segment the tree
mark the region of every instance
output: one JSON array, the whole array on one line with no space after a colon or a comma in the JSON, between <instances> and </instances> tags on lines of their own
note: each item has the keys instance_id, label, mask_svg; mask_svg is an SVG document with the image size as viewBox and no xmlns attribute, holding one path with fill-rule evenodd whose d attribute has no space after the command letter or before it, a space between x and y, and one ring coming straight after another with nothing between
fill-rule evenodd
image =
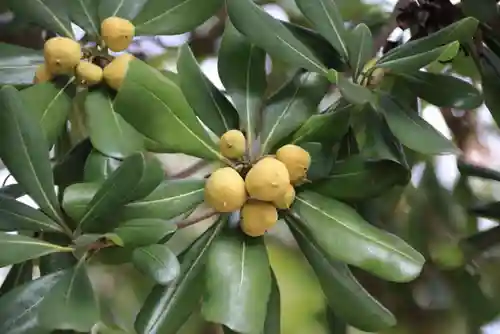
<instances>
[{"instance_id":1,"label":"tree","mask_svg":"<svg viewBox=\"0 0 500 334\"><path fill-rule=\"evenodd\" d=\"M418 115L421 101L440 107L452 127L451 109L475 110L485 102L497 122L498 48L495 30L496 2L450 4L448 0L409 3L390 20L413 33L409 43L373 39L371 31L381 28L344 20L336 0L295 0L304 21L293 23L276 19L251 0L131 1L13 1L6 4L18 22L30 23L49 32L43 51L1 42L0 46L0 158L17 183L0 188L0 267L12 266L0 290L0 333L92 332L99 324L124 332L177 334L193 314L200 313L202 318L228 333L280 333L282 290L268 253L272 239L265 230L275 226L289 232L317 278L328 307L331 332L346 333L346 325L368 332L382 332L395 326L398 316L394 294L413 313L417 307L408 298L416 286L439 281L455 292L471 332L498 316L498 302L484 291L471 271L471 262L478 266L478 256L496 242L497 229L479 233L474 215L498 218L498 202L469 208L473 195L465 179L470 176L499 180L497 172L461 160L462 182L458 184L453 197L440 186L432 167L432 155L462 154L466 146L456 131L453 143ZM216 14L223 34L218 51L218 72L225 90L218 89L202 72L192 42L180 47L175 72L155 68L143 57L112 53L126 50L134 36L173 35L192 31ZM102 264L129 264L129 275L140 275L149 286L138 311L129 313L126 325L116 320L106 301L106 290L92 277ZM203 161L175 176L165 172L159 153L181 153ZM409 184L412 167L422 161L428 164L419 191ZM184 229L211 219L210 224L197 237L184 240ZM471 83L456 77L472 69L480 75ZM72 21L86 32L82 40L74 41ZM36 209L18 200L26 194L38 205ZM211 170L201 178L192 175L207 164ZM411 213L402 216L398 206L409 204ZM272 72L266 66L267 56L272 62Z\"/></svg>"}]
</instances>

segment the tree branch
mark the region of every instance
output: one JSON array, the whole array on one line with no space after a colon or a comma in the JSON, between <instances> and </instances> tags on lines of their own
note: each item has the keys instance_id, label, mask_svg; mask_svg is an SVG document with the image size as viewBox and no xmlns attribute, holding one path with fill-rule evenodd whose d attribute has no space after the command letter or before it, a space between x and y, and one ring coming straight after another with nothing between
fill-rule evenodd
<instances>
[{"instance_id":1,"label":"tree branch","mask_svg":"<svg viewBox=\"0 0 500 334\"><path fill-rule=\"evenodd\" d=\"M375 38L373 46L372 55L375 56L376 54L385 44L390 35L394 30L397 26L396 19L399 13L399 9L408 5L412 0L399 0L396 4L391 14L386 23L382 28L379 33Z\"/></svg>"}]
</instances>

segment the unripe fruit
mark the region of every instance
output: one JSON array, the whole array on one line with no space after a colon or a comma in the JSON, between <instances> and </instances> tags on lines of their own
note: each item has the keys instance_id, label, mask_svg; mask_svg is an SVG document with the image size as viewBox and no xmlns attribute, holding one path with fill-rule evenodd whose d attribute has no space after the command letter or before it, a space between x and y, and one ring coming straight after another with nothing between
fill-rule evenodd
<instances>
[{"instance_id":1,"label":"unripe fruit","mask_svg":"<svg viewBox=\"0 0 500 334\"><path fill-rule=\"evenodd\" d=\"M244 155L246 147L246 140L242 132L238 130L229 130L221 136L219 144L220 152L224 157L232 159L236 159L240 158Z\"/></svg>"},{"instance_id":2,"label":"unripe fruit","mask_svg":"<svg viewBox=\"0 0 500 334\"><path fill-rule=\"evenodd\" d=\"M252 198L263 201L272 201L276 200L285 193L290 183L288 172L285 165L281 162L271 157L265 157L254 165L247 174L245 180L245 184L247 191Z\"/></svg>"},{"instance_id":3,"label":"unripe fruit","mask_svg":"<svg viewBox=\"0 0 500 334\"><path fill-rule=\"evenodd\" d=\"M135 26L129 21L125 19L118 17L109 17L102 21L101 26L101 34L102 38L106 45L109 49L115 52L119 52L124 50L128 48L132 41L135 34Z\"/></svg>"},{"instance_id":4,"label":"unripe fruit","mask_svg":"<svg viewBox=\"0 0 500 334\"><path fill-rule=\"evenodd\" d=\"M49 81L53 78L53 76L48 70L46 65L44 64L40 64L42 65L39 65L35 73L35 75L33 81L35 84L44 82Z\"/></svg>"},{"instance_id":5,"label":"unripe fruit","mask_svg":"<svg viewBox=\"0 0 500 334\"><path fill-rule=\"evenodd\" d=\"M232 212L241 208L248 198L245 189L245 184L242 178L237 171L229 167L225 167L217 170L211 174L206 183L205 188L205 201L218 212Z\"/></svg>"},{"instance_id":6,"label":"unripe fruit","mask_svg":"<svg viewBox=\"0 0 500 334\"><path fill-rule=\"evenodd\" d=\"M273 203L276 207L276 208L284 210L290 208L295 199L295 195L296 195L294 187L293 187L290 183L285 192L282 196L273 202Z\"/></svg>"},{"instance_id":7,"label":"unripe fruit","mask_svg":"<svg viewBox=\"0 0 500 334\"><path fill-rule=\"evenodd\" d=\"M286 165L287 170L288 169L290 180L292 183L304 180L311 163L311 159L310 155L307 151L300 147L292 144L289 144L282 147L277 151L276 155L276 159L277 159Z\"/></svg>"},{"instance_id":8,"label":"unripe fruit","mask_svg":"<svg viewBox=\"0 0 500 334\"><path fill-rule=\"evenodd\" d=\"M276 224L278 217L277 210L271 203L258 201L248 201L243 207L241 211L241 220L240 227L244 233L250 236L254 237L261 236L269 229Z\"/></svg>"},{"instance_id":9,"label":"unripe fruit","mask_svg":"<svg viewBox=\"0 0 500 334\"><path fill-rule=\"evenodd\" d=\"M85 61L81 61L78 65L76 69L76 74L80 80L84 80L87 86L92 86L97 84L102 81L103 75L103 70L98 66L89 62Z\"/></svg>"},{"instance_id":10,"label":"unripe fruit","mask_svg":"<svg viewBox=\"0 0 500 334\"><path fill-rule=\"evenodd\" d=\"M44 46L44 56L46 65L48 69L52 74L56 75L73 73L75 67L79 64L81 57L81 48L79 43L69 38L63 37L56 37L48 40Z\"/></svg>"},{"instance_id":11,"label":"unripe fruit","mask_svg":"<svg viewBox=\"0 0 500 334\"><path fill-rule=\"evenodd\" d=\"M122 54L116 58L104 68L103 73L103 77L108 86L116 90L119 90L127 73L129 62L136 57L132 55L128 54Z\"/></svg>"}]
</instances>

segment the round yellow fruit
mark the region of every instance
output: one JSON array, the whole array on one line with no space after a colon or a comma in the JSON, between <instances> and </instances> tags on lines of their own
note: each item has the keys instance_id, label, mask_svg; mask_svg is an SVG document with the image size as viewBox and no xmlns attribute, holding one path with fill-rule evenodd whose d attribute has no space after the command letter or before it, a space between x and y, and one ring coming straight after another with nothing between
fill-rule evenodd
<instances>
[{"instance_id":1,"label":"round yellow fruit","mask_svg":"<svg viewBox=\"0 0 500 334\"><path fill-rule=\"evenodd\" d=\"M63 37L54 37L47 41L44 46L44 56L46 65L49 71L54 75L71 74L79 63L81 58L81 48L79 43L69 38Z\"/></svg>"},{"instance_id":2,"label":"round yellow fruit","mask_svg":"<svg viewBox=\"0 0 500 334\"><path fill-rule=\"evenodd\" d=\"M245 184L243 179L236 170L229 167L225 167L217 170L211 174L205 185L205 201L218 212L232 212L241 208L247 200L247 195L245 189Z\"/></svg>"},{"instance_id":3,"label":"round yellow fruit","mask_svg":"<svg viewBox=\"0 0 500 334\"><path fill-rule=\"evenodd\" d=\"M254 237L261 236L269 229L275 225L278 219L277 209L271 203L258 201L248 201L243 207L241 211L241 222L240 227L244 233L250 236Z\"/></svg>"},{"instance_id":4,"label":"round yellow fruit","mask_svg":"<svg viewBox=\"0 0 500 334\"><path fill-rule=\"evenodd\" d=\"M269 201L271 202L280 198L286 191L290 182L288 172L285 165L276 159L271 157L265 157L257 162L250 170L247 174L245 180L245 184L247 191L252 198L263 201Z\"/></svg>"},{"instance_id":5,"label":"round yellow fruit","mask_svg":"<svg viewBox=\"0 0 500 334\"><path fill-rule=\"evenodd\" d=\"M132 41L135 34L135 26L128 20L118 17L109 17L102 21L101 26L101 34L102 38L106 45L109 49L115 52L119 52L124 50L128 48Z\"/></svg>"},{"instance_id":6,"label":"round yellow fruit","mask_svg":"<svg viewBox=\"0 0 500 334\"><path fill-rule=\"evenodd\" d=\"M307 151L300 147L292 144L289 144L282 147L277 151L276 155L276 159L277 159L286 165L286 167L289 173L290 180L292 183L304 180L311 163L311 159L310 155Z\"/></svg>"},{"instance_id":7,"label":"round yellow fruit","mask_svg":"<svg viewBox=\"0 0 500 334\"><path fill-rule=\"evenodd\" d=\"M116 58L104 68L103 73L103 77L108 86L116 90L119 90L127 73L128 67L130 61L135 58L133 55L127 54L122 54Z\"/></svg>"},{"instance_id":8,"label":"round yellow fruit","mask_svg":"<svg viewBox=\"0 0 500 334\"><path fill-rule=\"evenodd\" d=\"M49 81L53 78L53 75L48 70L46 65L44 64L40 64L42 65L39 65L35 73L35 75L33 81L35 84L44 82Z\"/></svg>"},{"instance_id":9,"label":"round yellow fruit","mask_svg":"<svg viewBox=\"0 0 500 334\"><path fill-rule=\"evenodd\" d=\"M229 130L221 136L219 144L220 151L223 156L227 158L233 159L237 159L242 157L245 153L246 145L246 140L242 132L238 130Z\"/></svg>"},{"instance_id":10,"label":"round yellow fruit","mask_svg":"<svg viewBox=\"0 0 500 334\"><path fill-rule=\"evenodd\" d=\"M84 83L88 86L92 86L97 84L102 81L103 75L103 70L98 66L92 63L85 61L81 61L78 65L76 69L76 73L79 79L86 82Z\"/></svg>"},{"instance_id":11,"label":"round yellow fruit","mask_svg":"<svg viewBox=\"0 0 500 334\"><path fill-rule=\"evenodd\" d=\"M290 208L295 199L295 195L296 195L294 187L293 187L290 183L285 192L282 196L273 202L273 203L276 207L276 208L284 210Z\"/></svg>"}]
</instances>

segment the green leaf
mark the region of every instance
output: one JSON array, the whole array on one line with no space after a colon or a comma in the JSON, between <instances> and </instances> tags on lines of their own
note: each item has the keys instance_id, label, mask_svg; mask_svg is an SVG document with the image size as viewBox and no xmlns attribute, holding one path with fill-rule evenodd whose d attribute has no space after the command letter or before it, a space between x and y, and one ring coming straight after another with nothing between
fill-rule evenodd
<instances>
[{"instance_id":1,"label":"green leaf","mask_svg":"<svg viewBox=\"0 0 500 334\"><path fill-rule=\"evenodd\" d=\"M302 252L313 269L324 293L329 305L337 315L353 326L361 330L368 332L376 332L393 326L397 323L394 315L372 296L367 292L351 273L348 266L338 261L333 260L324 254L316 242L304 227L304 223L299 222L288 216L286 220L290 229Z\"/></svg>"},{"instance_id":2,"label":"green leaf","mask_svg":"<svg viewBox=\"0 0 500 334\"><path fill-rule=\"evenodd\" d=\"M266 53L261 49L249 41L246 37L239 33L232 24L228 21L223 35L219 52L218 63L218 72L221 80L227 92L232 99L239 114L240 124L240 128L244 129L248 145L253 145L256 136L257 124L261 107L267 84L266 80L265 61Z\"/></svg>"},{"instance_id":3,"label":"green leaf","mask_svg":"<svg viewBox=\"0 0 500 334\"><path fill-rule=\"evenodd\" d=\"M119 167L122 162L117 159L103 155L98 150L93 150L88 156L84 168L84 181L89 183L96 182L96 183L103 182Z\"/></svg>"},{"instance_id":4,"label":"green leaf","mask_svg":"<svg viewBox=\"0 0 500 334\"><path fill-rule=\"evenodd\" d=\"M202 122L206 125L218 136L220 136L229 130L239 128L238 114L232 105L224 95L204 74L198 64L195 57L187 43L180 50L177 65L178 73L179 71L180 86L189 103Z\"/></svg>"},{"instance_id":5,"label":"green leaf","mask_svg":"<svg viewBox=\"0 0 500 334\"><path fill-rule=\"evenodd\" d=\"M478 65L481 75L481 81L484 99L486 105L497 125L500 124L500 97L497 93L500 88L500 58L488 48L484 46Z\"/></svg>"},{"instance_id":6,"label":"green leaf","mask_svg":"<svg viewBox=\"0 0 500 334\"><path fill-rule=\"evenodd\" d=\"M94 147L105 155L116 158L125 158L134 153L144 150L144 140L143 136L122 118L122 116L115 112L112 98L105 90L95 90L88 93L85 102L86 124L91 141Z\"/></svg>"},{"instance_id":7,"label":"green leaf","mask_svg":"<svg viewBox=\"0 0 500 334\"><path fill-rule=\"evenodd\" d=\"M23 189L19 184L11 184L4 187L0 188L0 194L1 196L5 196L13 198L18 198L23 196L26 194Z\"/></svg>"},{"instance_id":8,"label":"green leaf","mask_svg":"<svg viewBox=\"0 0 500 334\"><path fill-rule=\"evenodd\" d=\"M165 220L149 218L151 219L133 219L120 224L113 232L115 234L121 239L126 247L139 247L146 246L157 243L164 238L173 234L177 230L177 226Z\"/></svg>"},{"instance_id":9,"label":"green leaf","mask_svg":"<svg viewBox=\"0 0 500 334\"><path fill-rule=\"evenodd\" d=\"M180 265L175 254L166 246L157 244L136 248L133 252L132 261L136 269L154 280L158 284L163 285L167 285L177 278L180 273Z\"/></svg>"},{"instance_id":10,"label":"green leaf","mask_svg":"<svg viewBox=\"0 0 500 334\"><path fill-rule=\"evenodd\" d=\"M98 16L98 12L100 0L75 0L70 2L69 3L69 14L71 19L81 28L85 31L92 36L97 37L100 35L100 21Z\"/></svg>"},{"instance_id":11,"label":"green leaf","mask_svg":"<svg viewBox=\"0 0 500 334\"><path fill-rule=\"evenodd\" d=\"M263 10L251 0L227 0L227 6L228 14L233 25L253 43L262 48L272 56L282 60L292 65L304 68L310 71L327 75L327 70L313 52L298 39L279 21L275 19Z\"/></svg>"},{"instance_id":12,"label":"green leaf","mask_svg":"<svg viewBox=\"0 0 500 334\"><path fill-rule=\"evenodd\" d=\"M33 265L32 261L26 261L19 264L13 265L6 276L4 281L0 288L0 297L1 297L12 290L27 283L32 281L33 277Z\"/></svg>"},{"instance_id":13,"label":"green leaf","mask_svg":"<svg viewBox=\"0 0 500 334\"><path fill-rule=\"evenodd\" d=\"M100 317L96 297L84 263L83 261L72 269L67 271L59 280L41 302L38 311L38 319L41 325L45 328L53 330L74 330L80 332L89 332L93 326L99 322Z\"/></svg>"},{"instance_id":14,"label":"green leaf","mask_svg":"<svg viewBox=\"0 0 500 334\"><path fill-rule=\"evenodd\" d=\"M85 162L88 156L93 149L89 139L86 139L79 142L55 164L53 168L54 180L56 185L60 186L60 191L64 191L66 186L83 181L84 169Z\"/></svg>"},{"instance_id":15,"label":"green leaf","mask_svg":"<svg viewBox=\"0 0 500 334\"><path fill-rule=\"evenodd\" d=\"M401 282L407 282L413 280L419 275L425 260L422 255L409 246L406 242L394 235L379 229L368 223L352 208L340 202L312 192L304 192L298 195L291 210L304 222L303 229L309 233L311 238L328 258L334 260L336 259L361 268L388 281Z\"/></svg>"},{"instance_id":16,"label":"green leaf","mask_svg":"<svg viewBox=\"0 0 500 334\"><path fill-rule=\"evenodd\" d=\"M106 0L102 1L99 1L99 5L98 12L100 20L102 21L108 17L115 16L131 20L140 12L142 8L148 0Z\"/></svg>"},{"instance_id":17,"label":"green leaf","mask_svg":"<svg viewBox=\"0 0 500 334\"><path fill-rule=\"evenodd\" d=\"M361 105L373 101L374 97L371 90L363 86L357 84L353 82L343 75L338 76L337 84L340 91L345 100L353 104Z\"/></svg>"},{"instance_id":18,"label":"green leaf","mask_svg":"<svg viewBox=\"0 0 500 334\"><path fill-rule=\"evenodd\" d=\"M178 0L174 1L154 0L149 0L144 6L141 11L133 21L136 26L137 35L168 35L179 34L191 31L215 14L217 10L221 8L223 4L223 0Z\"/></svg>"},{"instance_id":19,"label":"green leaf","mask_svg":"<svg viewBox=\"0 0 500 334\"><path fill-rule=\"evenodd\" d=\"M360 23L351 31L349 33L347 46L349 51L349 61L350 65L353 70L353 78L358 78L362 71L366 63L371 59L372 55L373 45L373 41L371 32L368 26L364 23Z\"/></svg>"},{"instance_id":20,"label":"green leaf","mask_svg":"<svg viewBox=\"0 0 500 334\"><path fill-rule=\"evenodd\" d=\"M4 86L0 91L0 134L0 157L9 171L26 192L39 206L45 213L59 222L63 221L59 208L54 188L54 181L49 157L48 146L41 128L38 123L31 115L19 92L11 86Z\"/></svg>"},{"instance_id":21,"label":"green leaf","mask_svg":"<svg viewBox=\"0 0 500 334\"><path fill-rule=\"evenodd\" d=\"M9 197L0 195L0 231L32 231L55 232L61 232L62 230L58 224L41 212L21 202Z\"/></svg>"},{"instance_id":22,"label":"green leaf","mask_svg":"<svg viewBox=\"0 0 500 334\"><path fill-rule=\"evenodd\" d=\"M495 19L498 15L497 2L494 0L461 0L461 9L466 16L471 16L483 22L487 22Z\"/></svg>"},{"instance_id":23,"label":"green leaf","mask_svg":"<svg viewBox=\"0 0 500 334\"><path fill-rule=\"evenodd\" d=\"M215 239L208 253L206 275L206 289L202 307L202 314L206 321L222 324L234 331L242 333L261 333L264 327L267 311L267 305L271 290L271 271L265 245L262 238L254 238L246 236L238 229L225 229L217 239Z\"/></svg>"},{"instance_id":24,"label":"green leaf","mask_svg":"<svg viewBox=\"0 0 500 334\"><path fill-rule=\"evenodd\" d=\"M457 149L454 144L418 115L417 112L388 95L379 95L379 102L378 107L384 115L391 130L397 139L399 139L404 146L421 153L431 155L457 153Z\"/></svg>"},{"instance_id":25,"label":"green leaf","mask_svg":"<svg viewBox=\"0 0 500 334\"><path fill-rule=\"evenodd\" d=\"M461 160L457 160L457 166L462 176L469 176L477 177L490 180L500 181L500 172L496 170L488 168Z\"/></svg>"},{"instance_id":26,"label":"green leaf","mask_svg":"<svg viewBox=\"0 0 500 334\"><path fill-rule=\"evenodd\" d=\"M492 202L490 203L482 204L478 204L469 209L470 210L468 211L477 216L483 217L487 218L498 219L500 218L500 202Z\"/></svg>"},{"instance_id":27,"label":"green leaf","mask_svg":"<svg viewBox=\"0 0 500 334\"><path fill-rule=\"evenodd\" d=\"M59 246L26 236L1 232L0 233L0 246L2 250L0 253L0 267L4 267L13 264L19 263L53 253L58 252L67 252L72 250L71 248Z\"/></svg>"},{"instance_id":28,"label":"green leaf","mask_svg":"<svg viewBox=\"0 0 500 334\"><path fill-rule=\"evenodd\" d=\"M267 306L267 313L265 322L264 327L263 334L270 334L281 333L281 304L280 291L277 279L275 273L271 269L271 290L268 301Z\"/></svg>"},{"instance_id":29,"label":"green leaf","mask_svg":"<svg viewBox=\"0 0 500 334\"><path fill-rule=\"evenodd\" d=\"M40 302L44 299L45 295L50 292L64 273L65 272L57 272L50 275L44 276L24 285L18 287L12 290L0 298L0 332L6 334L25 334L29 333L38 334L48 334L51 332L41 327L38 320L38 311L40 306Z\"/></svg>"},{"instance_id":30,"label":"green leaf","mask_svg":"<svg viewBox=\"0 0 500 334\"><path fill-rule=\"evenodd\" d=\"M205 288L204 281L204 272L205 264L209 249L213 242L220 233L227 221L227 217L221 216L217 222L198 238L182 257L180 274L177 279L168 286L157 285L151 292L147 298L135 321L135 328L138 334L153 334L157 333L168 334L176 334L198 305Z\"/></svg>"},{"instance_id":31,"label":"green leaf","mask_svg":"<svg viewBox=\"0 0 500 334\"><path fill-rule=\"evenodd\" d=\"M263 128L261 134L262 150L262 154L267 154L277 144L282 140L290 135L312 116L317 113L319 104L328 90L329 82L322 76L313 73L300 71L290 81L269 98L263 112Z\"/></svg>"},{"instance_id":32,"label":"green leaf","mask_svg":"<svg viewBox=\"0 0 500 334\"><path fill-rule=\"evenodd\" d=\"M400 74L398 75L413 92L426 101L439 107L447 107L465 110L475 109L482 105L483 99L480 92L472 85L454 76L428 72L419 71L411 74Z\"/></svg>"},{"instance_id":33,"label":"green leaf","mask_svg":"<svg viewBox=\"0 0 500 334\"><path fill-rule=\"evenodd\" d=\"M65 0L37 0L33 1L29 0L7 0L8 8L15 14L16 18L20 18L40 26L41 27L66 37L73 38L71 23L67 10L67 6Z\"/></svg>"},{"instance_id":34,"label":"green leaf","mask_svg":"<svg viewBox=\"0 0 500 334\"><path fill-rule=\"evenodd\" d=\"M40 123L50 147L54 144L66 125L67 118L72 106L72 100L75 94L75 86L72 80L65 80L61 81L39 83L21 91L20 94L26 107Z\"/></svg>"},{"instance_id":35,"label":"green leaf","mask_svg":"<svg viewBox=\"0 0 500 334\"><path fill-rule=\"evenodd\" d=\"M69 216L75 221L80 221L86 211L88 205L97 192L100 186L100 183L76 183L69 186L65 189L63 198L62 207L65 213Z\"/></svg>"},{"instance_id":36,"label":"green leaf","mask_svg":"<svg viewBox=\"0 0 500 334\"><path fill-rule=\"evenodd\" d=\"M335 158L334 154L332 154L332 149L331 145L311 142L307 143L303 143L299 145L309 153L311 158L311 163L309 168L307 172L307 180L314 182L326 178L329 174L331 169L332 169Z\"/></svg>"},{"instance_id":37,"label":"green leaf","mask_svg":"<svg viewBox=\"0 0 500 334\"><path fill-rule=\"evenodd\" d=\"M212 160L217 159L225 160L220 154L214 144L197 119L193 111L184 97L179 87L152 67L139 60L133 60L130 64L125 80L115 100L115 110L130 124L147 138L155 143L155 149L167 152L183 153Z\"/></svg>"},{"instance_id":38,"label":"green leaf","mask_svg":"<svg viewBox=\"0 0 500 334\"><path fill-rule=\"evenodd\" d=\"M44 62L43 53L40 51L4 43L0 43L0 84L5 85L5 84L16 85L25 85L32 84L37 67Z\"/></svg>"},{"instance_id":39,"label":"green leaf","mask_svg":"<svg viewBox=\"0 0 500 334\"><path fill-rule=\"evenodd\" d=\"M39 267L41 275L45 275L62 270L70 269L74 267L77 263L77 259L75 257L75 249L73 249L73 252L63 252L53 253L43 257L39 259ZM53 244L62 245L69 244L73 243L70 237L66 235L62 234L45 234L43 236L45 241Z\"/></svg>"},{"instance_id":40,"label":"green leaf","mask_svg":"<svg viewBox=\"0 0 500 334\"><path fill-rule=\"evenodd\" d=\"M313 25L320 34L329 41L332 46L346 59L347 59L349 55L348 46L346 42L347 32L339 10L336 4L335 0L295 0L296 3L300 10L304 15Z\"/></svg>"}]
</instances>

